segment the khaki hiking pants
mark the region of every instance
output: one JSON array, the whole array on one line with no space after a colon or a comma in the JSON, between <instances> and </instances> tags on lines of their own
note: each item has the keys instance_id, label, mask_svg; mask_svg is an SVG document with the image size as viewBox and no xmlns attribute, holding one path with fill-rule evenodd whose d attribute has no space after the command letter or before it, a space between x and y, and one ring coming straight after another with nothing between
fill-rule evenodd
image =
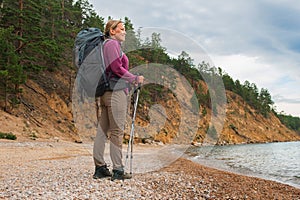
<instances>
[{"instance_id":1,"label":"khaki hiking pants","mask_svg":"<svg viewBox=\"0 0 300 200\"><path fill-rule=\"evenodd\" d=\"M114 92L108 91L102 96L100 98L100 105L101 113L98 125L96 137L94 142L93 155L94 161L96 166L102 166L107 164L104 160L104 153L106 140L109 139L110 141L110 155L113 165L113 169L118 170L123 169L122 156L122 146L126 117L127 107L128 103L127 96L123 90L115 91Z\"/></svg>"}]
</instances>

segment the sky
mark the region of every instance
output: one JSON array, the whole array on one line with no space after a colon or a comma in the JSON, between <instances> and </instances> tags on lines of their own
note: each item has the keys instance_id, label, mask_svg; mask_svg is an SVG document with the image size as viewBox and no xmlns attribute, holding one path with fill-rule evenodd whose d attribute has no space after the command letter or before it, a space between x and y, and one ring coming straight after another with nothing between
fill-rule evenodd
<instances>
[{"instance_id":1,"label":"sky","mask_svg":"<svg viewBox=\"0 0 300 200\"><path fill-rule=\"evenodd\" d=\"M109 15L115 19L124 19L125 16L129 18L134 26L135 30L141 29L142 30L152 30L154 26L157 29L172 30L177 39L181 36L189 39L190 43L197 44L200 49L206 52L214 65L221 68L235 80L239 80L242 84L246 80L256 85L259 89L264 88L268 90L272 97L276 111L295 116L300 117L300 8L298 0L228 0L224 1L218 0L163 0L153 0L149 2L138 0L130 0L124 1L116 0L112 1L94 0L88 0L98 14L106 19ZM197 61L196 54L193 54L193 47L185 46L183 50L190 54L192 58ZM175 49L173 53L178 53Z\"/></svg>"}]
</instances>

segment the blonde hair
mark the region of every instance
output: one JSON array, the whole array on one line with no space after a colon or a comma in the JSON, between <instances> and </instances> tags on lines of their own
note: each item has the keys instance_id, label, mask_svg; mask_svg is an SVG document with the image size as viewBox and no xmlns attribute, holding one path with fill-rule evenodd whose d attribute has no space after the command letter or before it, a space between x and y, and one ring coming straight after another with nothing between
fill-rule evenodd
<instances>
[{"instance_id":1,"label":"blonde hair","mask_svg":"<svg viewBox=\"0 0 300 200\"><path fill-rule=\"evenodd\" d=\"M117 24L124 23L120 20L109 20L106 24L105 28L104 33L106 37L110 37L110 30L113 29L113 30L119 25Z\"/></svg>"}]
</instances>

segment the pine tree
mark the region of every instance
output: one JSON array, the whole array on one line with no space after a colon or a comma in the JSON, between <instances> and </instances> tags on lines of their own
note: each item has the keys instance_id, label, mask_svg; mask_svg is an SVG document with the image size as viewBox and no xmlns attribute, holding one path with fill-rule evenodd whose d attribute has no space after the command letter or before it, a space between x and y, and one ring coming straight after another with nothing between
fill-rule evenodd
<instances>
[{"instance_id":1,"label":"pine tree","mask_svg":"<svg viewBox=\"0 0 300 200\"><path fill-rule=\"evenodd\" d=\"M8 28L0 28L0 50L1 54L0 65L0 91L1 97L3 94L4 106L4 110L8 111L9 100L13 106L18 103L21 91L19 86L24 83L26 76L23 69L23 66L19 64L19 58L16 53L16 49L13 43L15 40L16 35L12 34L13 26ZM9 99L9 95L11 98Z\"/></svg>"}]
</instances>

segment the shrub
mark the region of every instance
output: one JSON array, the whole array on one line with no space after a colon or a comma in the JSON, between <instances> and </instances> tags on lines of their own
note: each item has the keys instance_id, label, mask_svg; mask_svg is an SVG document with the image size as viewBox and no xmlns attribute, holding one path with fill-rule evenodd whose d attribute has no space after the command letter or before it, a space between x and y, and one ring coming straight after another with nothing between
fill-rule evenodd
<instances>
[{"instance_id":1,"label":"shrub","mask_svg":"<svg viewBox=\"0 0 300 200\"><path fill-rule=\"evenodd\" d=\"M17 139L16 135L15 135L11 133L4 133L0 132L0 139L4 139L15 140Z\"/></svg>"}]
</instances>

